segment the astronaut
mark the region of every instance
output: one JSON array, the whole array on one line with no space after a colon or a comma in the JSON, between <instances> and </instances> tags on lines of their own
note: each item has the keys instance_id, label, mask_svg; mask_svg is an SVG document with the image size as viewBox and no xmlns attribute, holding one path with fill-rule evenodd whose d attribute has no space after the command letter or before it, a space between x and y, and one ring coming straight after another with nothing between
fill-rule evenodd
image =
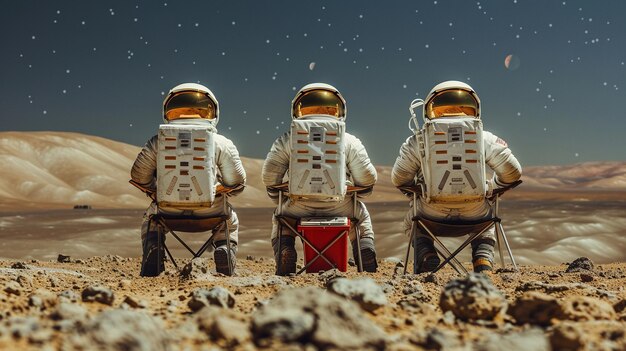
<instances>
[{"instance_id":1,"label":"astronaut","mask_svg":"<svg viewBox=\"0 0 626 351\"><path fill-rule=\"evenodd\" d=\"M214 131L219 121L219 104L212 92L205 86L193 83L185 83L176 86L170 90L163 104L163 119L166 124L180 124L205 126ZM141 236L143 252L143 257L140 276L158 276L164 269L164 261L157 258L164 258L163 246L158 243L164 239L164 228L152 218L157 212L157 203L153 201L144 214L144 218L141 228ZM215 157L215 177L217 184L227 188L237 187L246 183L246 175L238 151L232 141L219 134L215 133L214 137ZM131 169L131 179L153 192L157 192L157 176L158 136L150 138L137 157ZM227 243L222 224L212 229L215 234L213 241L216 270L220 273L230 275L234 273L229 268ZM235 268L238 237L239 223L237 213L233 210L228 221L229 227L231 247L231 267ZM206 217L223 214L225 197L218 194L211 206L194 211L195 215ZM235 195L236 191L229 194Z\"/></svg>"},{"instance_id":2,"label":"astronaut","mask_svg":"<svg viewBox=\"0 0 626 351\"><path fill-rule=\"evenodd\" d=\"M484 155L482 167L485 195L476 201L470 201L453 204L442 202L428 201L425 196L418 197L417 204L410 203L411 207L404 220L405 235L410 236L413 213L413 206L417 206L417 215L423 218L450 224L458 224L492 218L491 208L486 199L492 190L516 182L521 176L522 168L504 140L487 131L482 131L482 124L478 124L481 130L464 133L478 135L482 132ZM480 100L472 87L460 81L446 81L435 86L428 95L424 105L424 121L450 121L449 117L464 121L472 118L475 122L480 116ZM424 142L420 145L420 137L416 134L409 137L400 148L399 154L392 170L392 182L396 187L411 186L424 182L425 168L436 171L449 166L448 161L435 161L435 157L424 158ZM415 252L415 273L432 271L439 265L440 261L431 238L418 227L413 243ZM493 227L472 242L472 259L474 272L491 271L493 266L495 236ZM487 180L484 175L485 164L493 170L494 178ZM443 179L438 187L441 188L455 178L450 177L447 182ZM447 229L439 228L431 228L435 235ZM422 165L423 160L430 160L429 165ZM446 144L446 139L437 143ZM440 151L436 153L444 154L448 151ZM462 154L466 158L472 154ZM465 153L477 151L464 150ZM442 138L455 137L446 135ZM463 150L469 148L462 145ZM445 135L443 131L438 135ZM423 135L424 129L419 132ZM477 162L473 160L465 162Z\"/></svg>"},{"instance_id":3,"label":"astronaut","mask_svg":"<svg viewBox=\"0 0 626 351\"><path fill-rule=\"evenodd\" d=\"M314 216L324 217L337 216L353 217L357 219L360 232L359 244L361 248L362 264L364 271L375 272L377 268L374 234L369 213L362 201L357 201L356 211L353 215L353 201L349 195L339 201L319 201L308 199L284 200L282 215L295 218ZM331 85L319 83L305 85L296 95L291 105L293 119L317 118L317 117L346 120L346 102L338 90ZM377 177L376 170L360 140L347 132L344 135L346 184L371 188L358 195L359 197L369 195ZM278 193L268 188L283 183L284 176L288 173L291 153L290 141L291 131L284 134L275 141L264 162L262 173L262 178L271 199L278 203ZM274 217L271 239L277 264L276 274L287 275L296 271L297 254L295 248L295 236L284 228L281 234L280 253L278 251L278 223ZM349 233L354 256L357 261L356 231L352 227Z\"/></svg>"}]
</instances>

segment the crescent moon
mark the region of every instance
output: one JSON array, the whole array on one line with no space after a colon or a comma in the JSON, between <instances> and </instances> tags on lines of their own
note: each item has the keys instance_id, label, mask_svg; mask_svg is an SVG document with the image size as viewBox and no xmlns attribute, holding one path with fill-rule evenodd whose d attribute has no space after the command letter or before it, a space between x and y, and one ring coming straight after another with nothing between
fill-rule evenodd
<instances>
[{"instance_id":1,"label":"crescent moon","mask_svg":"<svg viewBox=\"0 0 626 351\"><path fill-rule=\"evenodd\" d=\"M510 54L508 55L507 55L504 61L504 64L507 69L509 69L510 65L513 55L511 54Z\"/></svg>"}]
</instances>

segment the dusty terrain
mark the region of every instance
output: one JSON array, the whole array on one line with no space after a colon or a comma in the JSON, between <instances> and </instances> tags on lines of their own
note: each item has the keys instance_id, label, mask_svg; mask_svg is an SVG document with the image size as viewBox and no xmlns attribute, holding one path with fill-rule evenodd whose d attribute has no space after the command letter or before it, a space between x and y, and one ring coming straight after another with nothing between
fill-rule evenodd
<instances>
[{"instance_id":1,"label":"dusty terrain","mask_svg":"<svg viewBox=\"0 0 626 351\"><path fill-rule=\"evenodd\" d=\"M333 349L446 350L588 350L624 350L626 346L626 263L594 265L580 261L572 273L566 273L567 264L548 266L522 266L519 273L506 270L486 275L480 274L449 285L450 279L461 278L448 268L432 276L425 274L403 276L396 260L382 260L378 274L358 274L352 266L347 273L330 272L292 277L273 276L273 260L253 257L240 258L236 277L226 277L215 274L212 260L203 259L194 263L187 278L183 278L168 263L166 272L157 278L138 278L139 259L108 255L64 262L3 260L0 266L0 349L13 350L95 349L114 350L206 350L225 348L248 350L286 348L297 350ZM357 280L366 277L374 280Z\"/></svg>"},{"instance_id":2,"label":"dusty terrain","mask_svg":"<svg viewBox=\"0 0 626 351\"><path fill-rule=\"evenodd\" d=\"M501 210L504 228L519 263L552 265L570 261L581 256L586 256L598 263L626 262L626 201L521 201L504 198ZM141 255L139 230L144 210L121 209L107 210L55 210L0 213L0 258L51 260L60 252L78 258L115 254L125 257L137 257ZM402 231L402 221L408 209L408 204L404 202L377 203L367 203L376 236L376 246L380 257L403 257L406 247L407 240ZM243 208L237 208L240 221L240 256L253 255L259 257L268 257L272 255L269 241L272 208ZM201 233L180 234L193 248L198 248L209 235ZM189 257L189 253L169 235L167 242L175 257ZM461 257L469 261L469 252L463 252Z\"/></svg>"}]
</instances>

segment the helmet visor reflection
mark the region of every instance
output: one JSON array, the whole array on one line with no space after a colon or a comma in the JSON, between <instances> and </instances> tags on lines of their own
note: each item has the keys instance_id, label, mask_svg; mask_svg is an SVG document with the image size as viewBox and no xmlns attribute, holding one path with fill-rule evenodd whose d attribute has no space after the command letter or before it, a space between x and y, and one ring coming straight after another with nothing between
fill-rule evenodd
<instances>
[{"instance_id":1,"label":"helmet visor reflection","mask_svg":"<svg viewBox=\"0 0 626 351\"><path fill-rule=\"evenodd\" d=\"M165 117L168 121L179 119L214 119L216 108L214 101L206 94L199 92L192 92L188 91L174 94L171 98L168 99L164 107Z\"/></svg>"},{"instance_id":2,"label":"helmet visor reflection","mask_svg":"<svg viewBox=\"0 0 626 351\"><path fill-rule=\"evenodd\" d=\"M437 94L426 103L426 117L430 119L445 117L470 116L478 117L478 102L472 93L466 90L460 89L456 89L454 90L447 90Z\"/></svg>"},{"instance_id":3,"label":"helmet visor reflection","mask_svg":"<svg viewBox=\"0 0 626 351\"><path fill-rule=\"evenodd\" d=\"M333 116L337 118L341 118L345 117L345 107L341 98L335 93L325 90L313 90L305 93L296 100L293 105L293 116L300 118L309 115L326 115Z\"/></svg>"}]
</instances>

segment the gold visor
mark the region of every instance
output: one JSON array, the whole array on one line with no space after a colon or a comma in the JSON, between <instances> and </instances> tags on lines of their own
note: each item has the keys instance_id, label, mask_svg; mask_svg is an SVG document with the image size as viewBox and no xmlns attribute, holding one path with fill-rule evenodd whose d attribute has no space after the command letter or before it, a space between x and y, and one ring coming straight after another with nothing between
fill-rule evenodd
<instances>
[{"instance_id":1,"label":"gold visor","mask_svg":"<svg viewBox=\"0 0 626 351\"><path fill-rule=\"evenodd\" d=\"M300 118L309 115L326 115L333 116L337 118L341 118L345 117L345 107L341 98L335 93L325 90L313 90L304 93L294 102L292 114L297 118Z\"/></svg>"},{"instance_id":2,"label":"gold visor","mask_svg":"<svg viewBox=\"0 0 626 351\"><path fill-rule=\"evenodd\" d=\"M213 100L206 94L200 92L190 91L183 91L175 94L167 100L164 107L165 117L168 121L171 121L179 119L214 119L215 117L216 106Z\"/></svg>"},{"instance_id":3,"label":"gold visor","mask_svg":"<svg viewBox=\"0 0 626 351\"><path fill-rule=\"evenodd\" d=\"M454 117L465 116L478 117L479 105L473 93L469 91L461 89L455 89L453 90L446 90L436 94L426 103L426 117L432 119L446 117Z\"/></svg>"}]
</instances>

